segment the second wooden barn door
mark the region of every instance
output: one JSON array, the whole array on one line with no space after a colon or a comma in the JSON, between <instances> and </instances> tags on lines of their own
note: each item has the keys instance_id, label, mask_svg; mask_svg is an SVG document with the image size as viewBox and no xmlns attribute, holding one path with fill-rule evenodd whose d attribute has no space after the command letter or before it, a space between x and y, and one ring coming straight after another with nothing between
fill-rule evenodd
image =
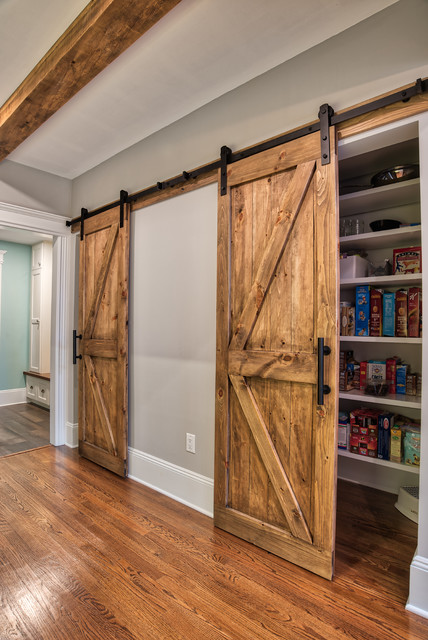
<instances>
[{"instance_id":1,"label":"second wooden barn door","mask_svg":"<svg viewBox=\"0 0 428 640\"><path fill-rule=\"evenodd\" d=\"M216 427L215 520L217 526L327 578L331 578L334 550L336 440L337 303L336 156L333 142L331 164L321 166L319 133L305 137L228 166L228 192L219 201ZM318 338L323 338L332 351L324 359L325 383L332 387L322 404L318 404Z\"/></svg>"},{"instance_id":2,"label":"second wooden barn door","mask_svg":"<svg viewBox=\"0 0 428 640\"><path fill-rule=\"evenodd\" d=\"M128 441L128 296L129 250L129 210L125 207L122 226L120 222L120 212L118 207L85 220L83 238L80 243L79 274L79 330L81 337L81 357L79 369L79 454L120 475L127 475Z\"/></svg>"}]
</instances>

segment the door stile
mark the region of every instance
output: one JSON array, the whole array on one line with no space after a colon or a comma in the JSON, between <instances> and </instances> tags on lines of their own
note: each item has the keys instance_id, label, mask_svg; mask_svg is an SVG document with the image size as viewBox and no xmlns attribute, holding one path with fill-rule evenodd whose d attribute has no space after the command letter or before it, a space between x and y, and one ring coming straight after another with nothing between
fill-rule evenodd
<instances>
[{"instance_id":1,"label":"door stile","mask_svg":"<svg viewBox=\"0 0 428 640\"><path fill-rule=\"evenodd\" d=\"M316 305L318 334L316 338L323 337L331 352L324 360L324 373L331 390L330 394L324 396L324 407L316 406L318 425L316 432L315 450L320 454L315 457L315 476L320 479L315 488L314 517L314 527L318 534L315 541L320 547L327 548L331 545L332 561L332 576L334 571L334 556L336 509L337 449L338 401L339 343L339 288L338 241L339 234L338 225L338 195L336 187L338 170L336 137L335 128L331 126L330 133L331 146L330 153L331 163L322 167L321 162L317 162L316 205L316 241L317 263L322 272L318 280L320 285L317 289ZM331 459L334 461L334 473L330 469Z\"/></svg>"},{"instance_id":2,"label":"door stile","mask_svg":"<svg viewBox=\"0 0 428 640\"><path fill-rule=\"evenodd\" d=\"M216 319L217 324L216 339L216 383L215 416L216 427L215 434L215 451L214 516L218 507L222 507L226 496L228 496L228 462L230 453L228 448L229 436L229 411L228 351L230 336L230 257L229 253L230 241L230 190L222 197L220 188L221 178L219 170L218 183L219 187L218 194L217 253L217 286Z\"/></svg>"}]
</instances>

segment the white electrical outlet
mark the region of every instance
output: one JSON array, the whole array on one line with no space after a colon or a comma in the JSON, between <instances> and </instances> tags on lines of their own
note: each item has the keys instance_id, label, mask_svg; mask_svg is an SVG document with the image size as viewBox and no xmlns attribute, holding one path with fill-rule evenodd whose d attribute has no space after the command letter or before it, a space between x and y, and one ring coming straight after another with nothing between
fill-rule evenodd
<instances>
[{"instance_id":1,"label":"white electrical outlet","mask_svg":"<svg viewBox=\"0 0 428 640\"><path fill-rule=\"evenodd\" d=\"M187 451L194 454L196 453L196 442L195 444L196 437L195 435L190 433L186 433L186 451Z\"/></svg>"}]
</instances>

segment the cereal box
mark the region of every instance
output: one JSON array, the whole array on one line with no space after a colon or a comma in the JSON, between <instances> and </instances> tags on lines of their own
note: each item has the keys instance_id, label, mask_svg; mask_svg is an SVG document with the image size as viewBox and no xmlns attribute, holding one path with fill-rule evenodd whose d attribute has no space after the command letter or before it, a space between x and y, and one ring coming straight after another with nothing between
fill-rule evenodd
<instances>
[{"instance_id":1,"label":"cereal box","mask_svg":"<svg viewBox=\"0 0 428 640\"><path fill-rule=\"evenodd\" d=\"M397 364L396 373L396 394L405 394L406 392L407 373L409 368L407 364Z\"/></svg>"},{"instance_id":2,"label":"cereal box","mask_svg":"<svg viewBox=\"0 0 428 640\"><path fill-rule=\"evenodd\" d=\"M390 358L386 360L386 380L390 381L388 392L392 394L396 394L396 370L399 359L397 358Z\"/></svg>"},{"instance_id":3,"label":"cereal box","mask_svg":"<svg viewBox=\"0 0 428 640\"><path fill-rule=\"evenodd\" d=\"M367 378L371 380L386 380L386 361L382 361L370 360L368 363L367 374Z\"/></svg>"},{"instance_id":4,"label":"cereal box","mask_svg":"<svg viewBox=\"0 0 428 640\"><path fill-rule=\"evenodd\" d=\"M408 315L408 294L407 290L401 289L396 292L396 320L395 335L398 337L407 337L408 333L408 327L407 323Z\"/></svg>"},{"instance_id":5,"label":"cereal box","mask_svg":"<svg viewBox=\"0 0 428 640\"><path fill-rule=\"evenodd\" d=\"M382 336L382 305L383 303L382 298L383 294L383 290L379 289L371 289L370 294L370 336Z\"/></svg>"},{"instance_id":6,"label":"cereal box","mask_svg":"<svg viewBox=\"0 0 428 640\"><path fill-rule=\"evenodd\" d=\"M369 336L370 301L370 286L358 286L356 289L356 300L355 323L355 335L362 336Z\"/></svg>"},{"instance_id":7,"label":"cereal box","mask_svg":"<svg viewBox=\"0 0 428 640\"><path fill-rule=\"evenodd\" d=\"M395 336L395 292L384 292L383 297L383 335L386 336L391 337Z\"/></svg>"},{"instance_id":8,"label":"cereal box","mask_svg":"<svg viewBox=\"0 0 428 640\"><path fill-rule=\"evenodd\" d=\"M393 274L420 273L422 269L421 260L421 246L416 247L412 247L396 249L393 250Z\"/></svg>"},{"instance_id":9,"label":"cereal box","mask_svg":"<svg viewBox=\"0 0 428 640\"><path fill-rule=\"evenodd\" d=\"M392 462L401 463L402 459L402 431L400 427L396 425L391 428L390 445L390 459Z\"/></svg>"},{"instance_id":10,"label":"cereal box","mask_svg":"<svg viewBox=\"0 0 428 640\"><path fill-rule=\"evenodd\" d=\"M390 413L383 413L378 416L378 458L386 460L389 460L390 456L390 445L391 427L393 424L393 420L394 414Z\"/></svg>"},{"instance_id":11,"label":"cereal box","mask_svg":"<svg viewBox=\"0 0 428 640\"><path fill-rule=\"evenodd\" d=\"M408 293L408 337L419 337L420 321L421 299L422 291L420 287L410 287Z\"/></svg>"}]
</instances>

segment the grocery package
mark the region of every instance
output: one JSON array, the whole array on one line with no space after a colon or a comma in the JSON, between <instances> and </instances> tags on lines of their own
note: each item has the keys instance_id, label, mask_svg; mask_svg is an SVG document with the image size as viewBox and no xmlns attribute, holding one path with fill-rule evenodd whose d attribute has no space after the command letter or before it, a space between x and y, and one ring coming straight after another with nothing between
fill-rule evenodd
<instances>
[{"instance_id":1,"label":"grocery package","mask_svg":"<svg viewBox=\"0 0 428 640\"><path fill-rule=\"evenodd\" d=\"M396 249L393 250L393 274L419 273L422 271L421 258L421 246L416 247L412 247Z\"/></svg>"},{"instance_id":2,"label":"grocery package","mask_svg":"<svg viewBox=\"0 0 428 640\"><path fill-rule=\"evenodd\" d=\"M355 332L357 336L369 336L370 305L370 286L358 286L356 289L356 300L355 323Z\"/></svg>"},{"instance_id":3,"label":"grocery package","mask_svg":"<svg viewBox=\"0 0 428 640\"><path fill-rule=\"evenodd\" d=\"M403 444L404 448L404 463L407 465L420 466L420 431L417 429L413 429L411 428L406 431Z\"/></svg>"}]
</instances>

